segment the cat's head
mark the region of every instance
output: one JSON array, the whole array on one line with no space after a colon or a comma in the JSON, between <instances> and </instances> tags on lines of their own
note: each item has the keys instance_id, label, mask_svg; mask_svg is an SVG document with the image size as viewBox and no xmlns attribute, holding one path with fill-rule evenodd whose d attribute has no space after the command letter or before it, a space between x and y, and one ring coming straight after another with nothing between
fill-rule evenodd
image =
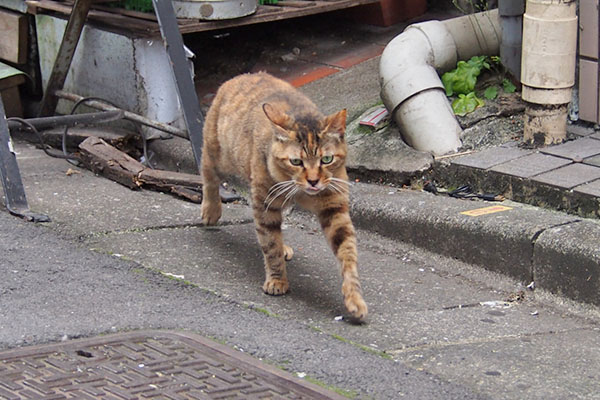
<instances>
[{"instance_id":1,"label":"cat's head","mask_svg":"<svg viewBox=\"0 0 600 400\"><path fill-rule=\"evenodd\" d=\"M270 172L277 181L293 181L295 187L310 195L314 195L326 190L341 191L346 189L345 181L347 178L345 170L345 162L347 151L347 146L344 138L346 126L346 109L325 117L314 113L310 113L293 116L277 104L265 103L263 107L264 113L273 125L273 137L269 165Z\"/></svg>"}]
</instances>

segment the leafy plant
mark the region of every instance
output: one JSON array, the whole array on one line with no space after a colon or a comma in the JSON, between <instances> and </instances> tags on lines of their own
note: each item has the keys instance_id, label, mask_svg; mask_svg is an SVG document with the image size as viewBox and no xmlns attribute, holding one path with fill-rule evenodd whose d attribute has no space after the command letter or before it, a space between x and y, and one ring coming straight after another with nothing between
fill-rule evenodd
<instances>
[{"instance_id":1,"label":"leafy plant","mask_svg":"<svg viewBox=\"0 0 600 400\"><path fill-rule=\"evenodd\" d=\"M504 78L502 82L502 84L503 90L507 93L513 93L516 91L516 87L509 79L505 78Z\"/></svg>"},{"instance_id":2,"label":"leafy plant","mask_svg":"<svg viewBox=\"0 0 600 400\"><path fill-rule=\"evenodd\" d=\"M490 69L490 65L487 60L487 56L475 56L467 61L459 61L457 64L457 68L442 75L442 82L446 90L446 93L449 97L455 94L467 94L473 91L477 82L477 78L480 74L483 68Z\"/></svg>"},{"instance_id":3,"label":"leafy plant","mask_svg":"<svg viewBox=\"0 0 600 400\"><path fill-rule=\"evenodd\" d=\"M484 105L484 101L476 96L475 92L471 92L467 94L458 94L458 96L452 103L452 109L456 115L463 116L469 113L474 111L475 109Z\"/></svg>"},{"instance_id":4,"label":"leafy plant","mask_svg":"<svg viewBox=\"0 0 600 400\"><path fill-rule=\"evenodd\" d=\"M484 101L475 95L475 87L479 76L484 69L500 72L500 59L496 56L475 56L467 61L458 61L456 69L443 74L441 79L448 97L457 96L452 102L452 108L455 114L463 116L484 105ZM489 100L493 100L498 96L500 87L497 85L493 85L487 87L483 93L483 97ZM509 93L513 93L516 89L515 85L508 79L504 78L500 84L504 92Z\"/></svg>"},{"instance_id":5,"label":"leafy plant","mask_svg":"<svg viewBox=\"0 0 600 400\"><path fill-rule=\"evenodd\" d=\"M485 90L484 95L484 97L489 100L492 100L496 98L498 94L498 88L495 86L490 86Z\"/></svg>"}]
</instances>

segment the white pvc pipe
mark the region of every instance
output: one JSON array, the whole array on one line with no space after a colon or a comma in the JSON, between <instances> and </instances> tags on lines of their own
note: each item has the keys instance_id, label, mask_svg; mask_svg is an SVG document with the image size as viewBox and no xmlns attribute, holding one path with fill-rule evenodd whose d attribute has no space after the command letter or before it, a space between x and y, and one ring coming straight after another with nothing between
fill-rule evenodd
<instances>
[{"instance_id":1,"label":"white pvc pipe","mask_svg":"<svg viewBox=\"0 0 600 400\"><path fill-rule=\"evenodd\" d=\"M430 21L409 26L386 46L380 61L381 98L399 127L405 141L417 150L426 151L439 155L454 152L461 146L460 137L462 130L451 109L438 73L447 71L454 68L458 60L464 60L476 55L489 55L498 54L501 36L497 9L444 21Z\"/></svg>"}]
</instances>

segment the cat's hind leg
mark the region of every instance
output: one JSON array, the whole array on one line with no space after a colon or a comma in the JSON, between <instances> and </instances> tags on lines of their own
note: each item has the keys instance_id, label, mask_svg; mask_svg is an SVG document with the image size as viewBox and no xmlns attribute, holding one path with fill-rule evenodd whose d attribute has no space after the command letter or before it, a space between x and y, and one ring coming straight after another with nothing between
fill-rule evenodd
<instances>
[{"instance_id":1,"label":"cat's hind leg","mask_svg":"<svg viewBox=\"0 0 600 400\"><path fill-rule=\"evenodd\" d=\"M205 154L202 159L203 192L201 211L202 218L205 225L215 225L221 216L222 212L221 199L220 200L219 189L220 181L213 161L209 155Z\"/></svg>"},{"instance_id":2,"label":"cat's hind leg","mask_svg":"<svg viewBox=\"0 0 600 400\"><path fill-rule=\"evenodd\" d=\"M283 245L284 257L286 261L290 261L293 257L294 253L293 249L289 246L285 244Z\"/></svg>"},{"instance_id":3,"label":"cat's hind leg","mask_svg":"<svg viewBox=\"0 0 600 400\"><path fill-rule=\"evenodd\" d=\"M203 144L203 154L201 162L201 171L203 182L203 195L201 207L201 213L203 221L205 225L215 225L221 216L222 210L221 201L219 193L220 179L218 172L218 159L220 150L217 138L216 113L211 106L207 116L203 133L204 137Z\"/></svg>"}]
</instances>

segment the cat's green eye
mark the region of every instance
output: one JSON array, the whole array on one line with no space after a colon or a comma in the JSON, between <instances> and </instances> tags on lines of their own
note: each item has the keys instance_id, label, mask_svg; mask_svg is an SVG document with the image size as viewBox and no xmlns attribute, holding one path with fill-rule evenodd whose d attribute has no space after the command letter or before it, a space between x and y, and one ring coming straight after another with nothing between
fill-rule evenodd
<instances>
[{"instance_id":1,"label":"cat's green eye","mask_svg":"<svg viewBox=\"0 0 600 400\"><path fill-rule=\"evenodd\" d=\"M292 165L297 166L301 166L303 163L301 159L295 158L290 158L289 161Z\"/></svg>"},{"instance_id":2,"label":"cat's green eye","mask_svg":"<svg viewBox=\"0 0 600 400\"><path fill-rule=\"evenodd\" d=\"M328 164L332 162L334 157L333 155L326 155L321 158L321 163L324 164Z\"/></svg>"}]
</instances>

